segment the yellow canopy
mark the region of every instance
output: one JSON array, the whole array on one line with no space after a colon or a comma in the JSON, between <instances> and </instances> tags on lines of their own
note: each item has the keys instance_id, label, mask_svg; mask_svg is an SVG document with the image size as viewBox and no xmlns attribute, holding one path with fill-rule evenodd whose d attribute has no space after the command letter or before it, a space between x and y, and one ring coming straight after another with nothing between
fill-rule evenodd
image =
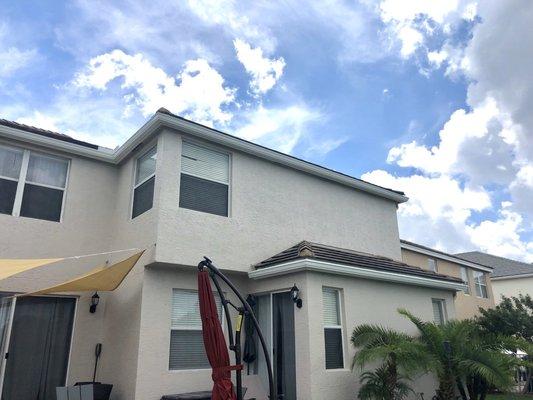
<instances>
[{"instance_id":1,"label":"yellow canopy","mask_svg":"<svg viewBox=\"0 0 533 400\"><path fill-rule=\"evenodd\" d=\"M0 259L0 280L5 279L22 272L26 271L49 264L59 261L63 260L63 258L56 258L52 259Z\"/></svg>"},{"instance_id":2,"label":"yellow canopy","mask_svg":"<svg viewBox=\"0 0 533 400\"><path fill-rule=\"evenodd\" d=\"M55 293L66 292L93 291L113 291L119 286L143 254L144 249L126 259L118 262L108 267L104 266L98 267L87 273L79 277L70 280L61 284L37 291L20 295L24 296Z\"/></svg>"}]
</instances>

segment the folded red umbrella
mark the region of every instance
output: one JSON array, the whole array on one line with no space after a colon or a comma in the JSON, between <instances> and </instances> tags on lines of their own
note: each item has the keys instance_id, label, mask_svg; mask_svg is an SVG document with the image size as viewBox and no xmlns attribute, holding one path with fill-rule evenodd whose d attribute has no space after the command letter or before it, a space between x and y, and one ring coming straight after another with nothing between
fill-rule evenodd
<instances>
[{"instance_id":1,"label":"folded red umbrella","mask_svg":"<svg viewBox=\"0 0 533 400\"><path fill-rule=\"evenodd\" d=\"M214 383L212 393L212 400L236 400L236 394L231 379L231 371L237 369L241 369L243 365L235 366L231 366L228 350L220 321L218 316L218 312L214 296L211 287L209 275L208 271L201 271L198 275L198 289L200 313L202 321L203 339L206 352L208 359L213 371L212 378Z\"/></svg>"}]
</instances>

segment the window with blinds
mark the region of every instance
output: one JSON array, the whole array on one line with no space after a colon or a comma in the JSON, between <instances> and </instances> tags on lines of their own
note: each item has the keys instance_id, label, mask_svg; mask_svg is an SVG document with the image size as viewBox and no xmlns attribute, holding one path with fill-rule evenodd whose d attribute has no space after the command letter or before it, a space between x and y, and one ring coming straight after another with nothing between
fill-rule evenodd
<instances>
[{"instance_id":1,"label":"window with blinds","mask_svg":"<svg viewBox=\"0 0 533 400\"><path fill-rule=\"evenodd\" d=\"M476 295L481 298L488 298L488 293L485 273L478 271L474 271L473 276L474 274L474 281L475 285Z\"/></svg>"},{"instance_id":2,"label":"window with blinds","mask_svg":"<svg viewBox=\"0 0 533 400\"><path fill-rule=\"evenodd\" d=\"M344 368L343 342L342 327L342 320L340 310L340 294L339 290L330 288L322 288L323 300L323 316L324 328L325 350L325 365L326 369L340 369Z\"/></svg>"},{"instance_id":3,"label":"window with blinds","mask_svg":"<svg viewBox=\"0 0 533 400\"><path fill-rule=\"evenodd\" d=\"M183 142L182 147L180 189L179 207L224 216L228 216L229 201L229 155L196 145L187 142Z\"/></svg>"},{"instance_id":4,"label":"window with blinds","mask_svg":"<svg viewBox=\"0 0 533 400\"><path fill-rule=\"evenodd\" d=\"M428 269L431 271L436 272L438 271L437 264L437 260L433 258L428 258Z\"/></svg>"},{"instance_id":5,"label":"window with blinds","mask_svg":"<svg viewBox=\"0 0 533 400\"><path fill-rule=\"evenodd\" d=\"M157 153L156 146L137 159L135 170L135 181L133 193L132 218L136 217L151 209L153 205Z\"/></svg>"},{"instance_id":6,"label":"window with blinds","mask_svg":"<svg viewBox=\"0 0 533 400\"><path fill-rule=\"evenodd\" d=\"M444 324L446 320L446 316L445 301L442 299L432 299L433 315L434 322L439 325L440 325Z\"/></svg>"},{"instance_id":7,"label":"window with blinds","mask_svg":"<svg viewBox=\"0 0 533 400\"><path fill-rule=\"evenodd\" d=\"M198 292L193 290L173 289L172 296L171 331L170 343L169 370L200 369L210 368L205 351L202 333L202 326L199 309ZM219 296L215 293L215 298L220 320L222 320L222 306Z\"/></svg>"},{"instance_id":8,"label":"window with blinds","mask_svg":"<svg viewBox=\"0 0 533 400\"><path fill-rule=\"evenodd\" d=\"M468 270L466 267L461 267L461 278L466 285L466 288L463 290L465 294L470 294L470 283L469 279Z\"/></svg>"},{"instance_id":9,"label":"window with blinds","mask_svg":"<svg viewBox=\"0 0 533 400\"><path fill-rule=\"evenodd\" d=\"M67 159L22 149L0 146L0 213L52 221L60 221L62 212L64 194L66 186L69 164Z\"/></svg>"}]
</instances>

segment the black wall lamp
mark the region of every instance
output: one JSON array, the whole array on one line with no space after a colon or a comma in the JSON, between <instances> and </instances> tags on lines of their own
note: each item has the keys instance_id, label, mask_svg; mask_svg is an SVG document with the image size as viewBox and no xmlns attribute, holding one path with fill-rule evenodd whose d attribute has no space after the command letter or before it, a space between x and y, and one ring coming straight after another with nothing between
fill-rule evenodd
<instances>
[{"instance_id":1,"label":"black wall lamp","mask_svg":"<svg viewBox=\"0 0 533 400\"><path fill-rule=\"evenodd\" d=\"M295 283L294 286L290 289L290 293L293 300L297 307L298 308L302 308L303 302L301 298L299 297L299 293L300 291L296 285Z\"/></svg>"},{"instance_id":2,"label":"black wall lamp","mask_svg":"<svg viewBox=\"0 0 533 400\"><path fill-rule=\"evenodd\" d=\"M99 300L100 298L97 292L95 292L91 298L91 302L89 311L91 312L89 313L95 313L96 311L97 305L99 304Z\"/></svg>"}]
</instances>

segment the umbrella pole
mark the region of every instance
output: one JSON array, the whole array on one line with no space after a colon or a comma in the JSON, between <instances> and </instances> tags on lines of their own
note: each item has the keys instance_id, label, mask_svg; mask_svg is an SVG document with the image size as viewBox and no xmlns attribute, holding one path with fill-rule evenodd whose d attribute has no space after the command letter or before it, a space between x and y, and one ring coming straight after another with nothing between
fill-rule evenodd
<instances>
[{"instance_id":1,"label":"umbrella pole","mask_svg":"<svg viewBox=\"0 0 533 400\"><path fill-rule=\"evenodd\" d=\"M223 299L223 304L226 314L226 319L230 332L232 332L231 318L229 316L227 304L223 293L217 280L212 278L216 276L223 280L226 284L234 293L242 304L244 308L242 312L248 312L254 325L259 338L267 366L267 370L269 383L269 400L276 400L273 379L272 366L267 345L260 327L255 315L252 309L242 295L229 279L215 266L209 258L205 257L198 265L198 269L202 271L204 267L209 268L211 278L214 282L220 297ZM236 333L236 339L238 336L239 342L233 344L235 347L238 343L238 355L239 359L237 361L237 352L235 353L236 357L236 363L240 364L241 358L240 349L240 329L241 321L239 321L238 331ZM242 381L241 371L237 371L237 393L241 392L241 397L237 400L242 400ZM230 333L230 346L232 341L232 336ZM241 312L239 310L240 318L242 318Z\"/></svg>"}]
</instances>

